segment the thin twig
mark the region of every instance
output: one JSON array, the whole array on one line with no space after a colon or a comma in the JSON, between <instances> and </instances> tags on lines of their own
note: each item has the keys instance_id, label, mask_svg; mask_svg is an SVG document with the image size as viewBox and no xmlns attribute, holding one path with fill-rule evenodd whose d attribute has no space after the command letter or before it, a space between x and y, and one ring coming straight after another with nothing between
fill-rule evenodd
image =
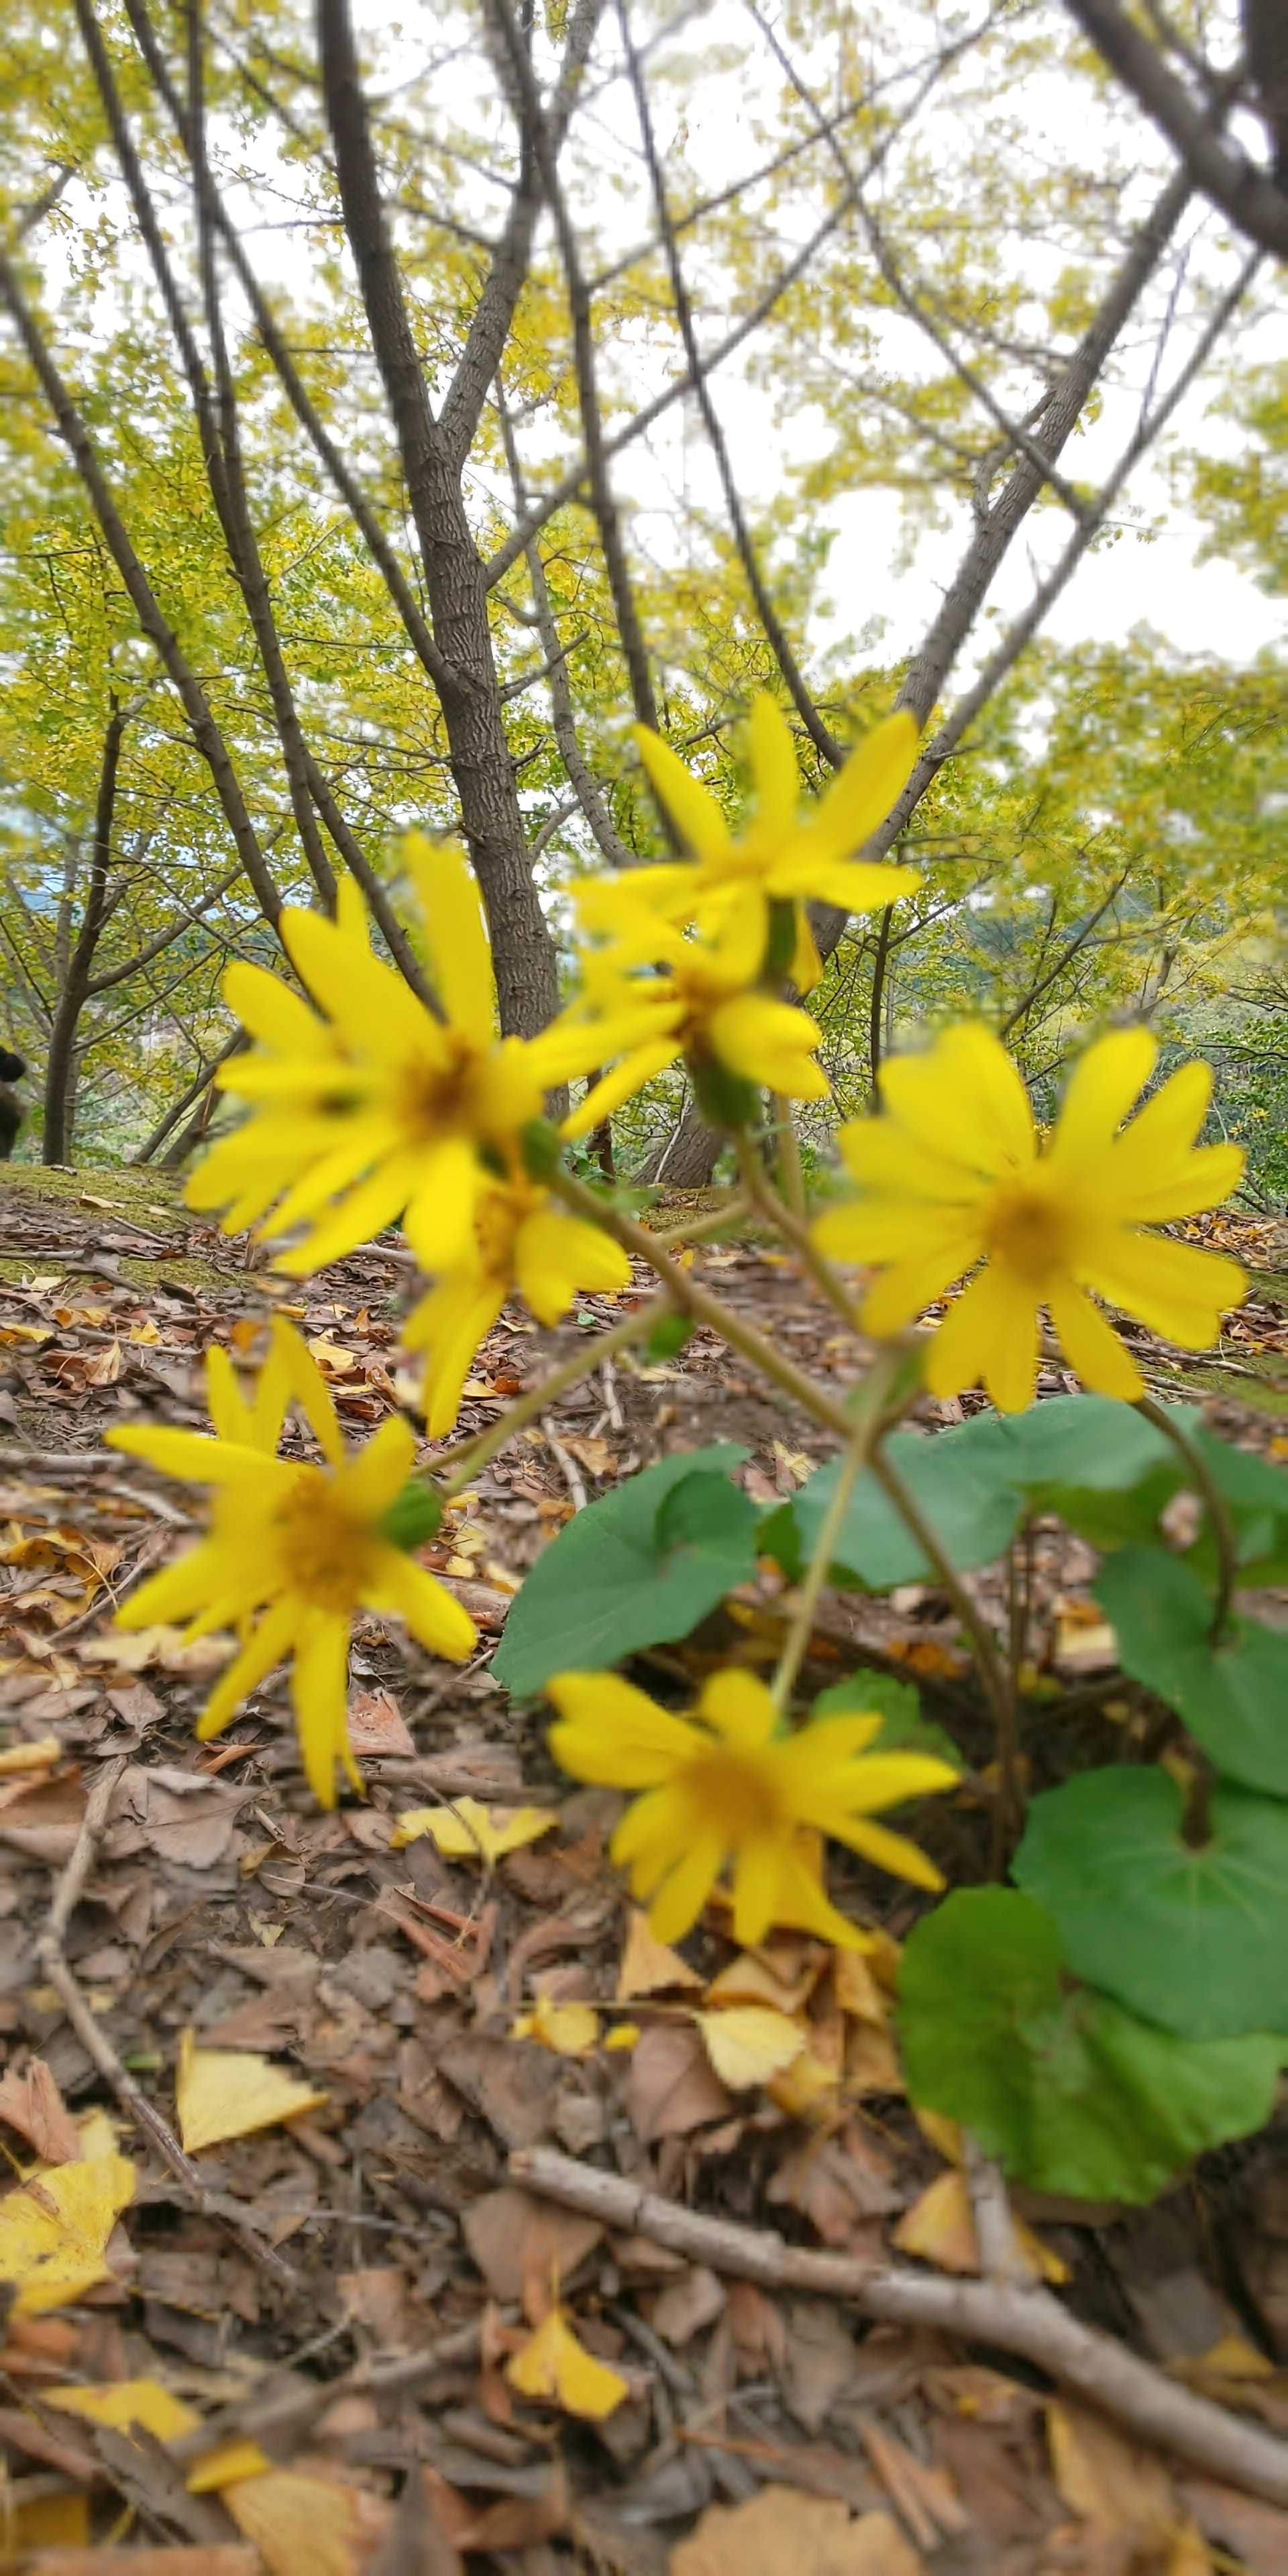
<instances>
[{"instance_id":1,"label":"thin twig","mask_svg":"<svg viewBox=\"0 0 1288 2576\"><path fill-rule=\"evenodd\" d=\"M671 1311L671 1299L661 1298L633 1309L606 1333L588 1340L555 1369L524 1391L490 1427L436 1463L449 1471L441 1491L444 1499L455 1498L520 1429L546 1412L553 1402L600 1364L645 1335Z\"/></svg>"},{"instance_id":2,"label":"thin twig","mask_svg":"<svg viewBox=\"0 0 1288 2576\"><path fill-rule=\"evenodd\" d=\"M76 1844L56 1884L46 1925L34 1943L34 1957L46 1982L53 1987L79 2043L134 2125L149 2137L187 2197L200 2212L230 2228L245 2251L286 2289L298 2288L297 2276L270 2245L211 2191L163 2117L120 2060L92 2012L65 1955L64 1942L68 1924L81 1897L107 1823L113 1796L127 1763L124 1755L105 1762L90 1791Z\"/></svg>"},{"instance_id":3,"label":"thin twig","mask_svg":"<svg viewBox=\"0 0 1288 2576\"><path fill-rule=\"evenodd\" d=\"M873 2321L930 2328L1022 2357L1127 2426L1131 2433L1252 2494L1288 2506L1288 2445L1173 2381L1109 2337L1078 2322L1042 2287L1020 2288L1006 2282L950 2280L896 2266L790 2245L776 2233L710 2217L548 2148L538 2147L511 2154L508 2172L516 2183L539 2196L596 2217L616 2233L643 2236L725 2276L747 2279L771 2290L793 2289L848 2300Z\"/></svg>"},{"instance_id":4,"label":"thin twig","mask_svg":"<svg viewBox=\"0 0 1288 2576\"><path fill-rule=\"evenodd\" d=\"M1178 1422L1175 1411L1147 1395L1137 1399L1133 1408L1164 1435L1180 1456L1207 1512L1217 1553L1218 1569L1209 1639L1215 1647L1229 1626L1239 1569L1238 1537L1226 1500L1204 1455L1188 1431Z\"/></svg>"},{"instance_id":5,"label":"thin twig","mask_svg":"<svg viewBox=\"0 0 1288 2576\"><path fill-rule=\"evenodd\" d=\"M999 2165L982 2150L969 2132L964 2137L965 2168L981 2270L987 2280L1032 2288L1034 2284L1021 2255L1005 2180Z\"/></svg>"}]
</instances>

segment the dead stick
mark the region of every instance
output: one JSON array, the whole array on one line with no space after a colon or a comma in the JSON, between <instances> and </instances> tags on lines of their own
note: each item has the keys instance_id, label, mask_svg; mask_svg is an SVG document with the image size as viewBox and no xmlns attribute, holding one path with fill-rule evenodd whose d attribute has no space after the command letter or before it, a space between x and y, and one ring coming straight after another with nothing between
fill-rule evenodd
<instances>
[{"instance_id":1,"label":"dead stick","mask_svg":"<svg viewBox=\"0 0 1288 2576\"><path fill-rule=\"evenodd\" d=\"M75 1846L55 1886L47 1923L34 1945L34 1956L47 1982L54 1988L77 2039L131 2121L152 2140L167 2167L198 2211L231 2229L246 2252L285 2288L297 2289L297 2277L276 2251L209 2189L162 2115L124 2065L95 2018L64 1953L64 1938L72 1915L82 1895L106 1823L117 1783L126 1765L124 1756L105 1762L91 1789Z\"/></svg>"},{"instance_id":2,"label":"dead stick","mask_svg":"<svg viewBox=\"0 0 1288 2576\"><path fill-rule=\"evenodd\" d=\"M183 2464L202 2456L214 2446L249 2433L273 2457L289 2456L292 2445L340 2400L356 2396L378 2398L407 2391L444 2369L455 2368L477 2359L484 2327L481 2317L440 2337L418 2352L374 2353L347 2373L286 2396L271 2405L255 2398L220 2411L197 2429L165 2445L169 2458ZM514 2309L500 2311L501 2322L514 2321Z\"/></svg>"},{"instance_id":3,"label":"dead stick","mask_svg":"<svg viewBox=\"0 0 1288 2576\"><path fill-rule=\"evenodd\" d=\"M865 2315L882 2322L927 2327L1023 2357L1128 2427L1133 2434L1248 2492L1288 2507L1288 2445L1176 2383L1105 2335L1079 2323L1047 2291L1004 2283L945 2280L889 2264L871 2267L849 2257L794 2247L775 2233L708 2217L545 2147L512 2153L508 2172L523 2188L599 2219L615 2232L640 2235L721 2273L751 2280L768 2289L812 2292L852 2301Z\"/></svg>"}]
</instances>

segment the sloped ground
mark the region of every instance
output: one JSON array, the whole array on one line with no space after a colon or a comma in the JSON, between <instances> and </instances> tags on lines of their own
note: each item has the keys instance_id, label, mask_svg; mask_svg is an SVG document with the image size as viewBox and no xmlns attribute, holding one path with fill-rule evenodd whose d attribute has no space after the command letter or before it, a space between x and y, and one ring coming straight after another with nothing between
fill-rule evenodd
<instances>
[{"instance_id":1,"label":"sloped ground","mask_svg":"<svg viewBox=\"0 0 1288 2576\"><path fill-rule=\"evenodd\" d=\"M603 1853L616 1802L561 1781L545 1756L542 1717L492 1686L487 1657L525 1567L574 1510L642 1462L719 1437L751 1448L743 1479L762 1502L790 1493L818 1452L817 1436L701 1332L670 1362L604 1364L483 1472L425 1561L461 1593L486 1643L470 1668L450 1671L369 1618L355 1638L353 1725L371 1795L320 1816L303 1789L279 1688L263 1690L219 1745L198 1747L191 1728L220 1648L110 1630L111 1602L184 1539L192 1496L97 1448L113 1419L201 1420L200 1356L213 1339L250 1352L269 1303L293 1304L355 1439L413 1394L395 1350L409 1272L397 1246L370 1246L294 1295L184 1213L155 1176L13 1172L0 1181L0 1975L1 2141L62 2171L66 2113L113 2112L134 2191L79 2297L10 2318L1 2416L0 2565L15 2533L49 2576L76 2576L75 2541L154 2547L157 2576L251 2576L257 2568L440 2576L467 2562L554 2576L559 2569L929 2576L1201 2576L1204 2569L1288 2567L1288 2511L1164 2466L1018 2361L929 2324L867 2322L859 2306L729 2275L715 2244L670 2252L642 2224L578 2213L515 2188L510 2155L541 2148L757 2232L875 2266L897 2247L936 2289L979 2264L966 2185L908 2115L890 2035L887 1954L852 1976L800 1938L739 1962L717 1922L668 1955L644 1940ZM1288 2426L1288 2219L1278 2136L1206 2161L1150 2214L1025 2204L1077 2314L1277 2430ZM924 1585L883 1600L826 1595L810 1655L816 1687L858 1657L921 1678L929 1710L975 1723L967 1664L944 1599ZM141 2380L263 2439L294 2475L192 2496L160 2449L44 2403L57 2388ZM1218 1426L1250 1446L1282 1445L1288 1423L1288 1305L1269 1228L1236 1246L1267 1265L1210 1371ZM787 2087L713 2058L694 2011L715 1978L715 1998L808 2010L816 2056L845 2075L843 2116L821 2129ZM183 2032L283 2070L322 2099L184 2154L176 2089ZM737 1244L696 1252L701 1273L813 1370L842 1385L863 1361L782 1260ZM1078 1650L1089 1553L1053 1530L1037 1550L1030 1654L1046 1686L1084 1692L1089 1743L1114 1739ZM574 1323L549 1336L509 1314L476 1364L460 1428L470 1434L619 1304L583 1298ZM768 1574L684 1648L657 1650L639 1676L666 1695L723 1654L768 1663L782 1628L776 1578ZM582 2348L626 2386L601 2422L579 2412L603 2397L575 2357L546 2402L512 2382L555 2287ZM464 1799L532 1811L533 1838L484 1867L467 1822L452 1858L427 1834L394 1848L395 1815L427 1806L458 1824ZM539 1993L638 2026L635 2046L567 2054L508 2034ZM946 1819L954 1866L971 1875L983 1815L968 1786ZM1193 1375L1141 1337L1147 1374L1167 1394ZM914 1908L885 1883L886 1928L897 1940ZM868 1913L879 1888L855 1866L847 1897ZM1001 1575L985 1571L977 1598L1002 1620ZM61 1884L65 1944L47 1938Z\"/></svg>"}]
</instances>

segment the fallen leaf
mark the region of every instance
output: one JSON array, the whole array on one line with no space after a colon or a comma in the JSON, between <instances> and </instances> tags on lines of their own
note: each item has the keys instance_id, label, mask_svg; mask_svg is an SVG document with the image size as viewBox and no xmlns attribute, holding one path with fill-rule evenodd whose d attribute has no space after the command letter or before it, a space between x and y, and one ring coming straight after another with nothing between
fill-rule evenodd
<instances>
[{"instance_id":1,"label":"fallen leaf","mask_svg":"<svg viewBox=\"0 0 1288 2576\"><path fill-rule=\"evenodd\" d=\"M532 1807L490 1809L468 1796L456 1799L450 1807L442 1805L406 1811L397 1817L390 1847L396 1850L427 1834L441 1853L450 1857L480 1859L490 1865L509 1852L522 1848L557 1827L558 1817L549 1811Z\"/></svg>"},{"instance_id":2,"label":"fallen leaf","mask_svg":"<svg viewBox=\"0 0 1288 2576\"><path fill-rule=\"evenodd\" d=\"M979 2274L981 2267L974 2218L965 2175L952 2169L938 2176L907 2212L893 2232L893 2242L900 2251L914 2255L940 2269L961 2274ZM1013 2219L1017 2248L1029 2277L1059 2285L1069 2280L1068 2266L1017 2217Z\"/></svg>"},{"instance_id":3,"label":"fallen leaf","mask_svg":"<svg viewBox=\"0 0 1288 2576\"><path fill-rule=\"evenodd\" d=\"M396 1700L388 1690L355 1693L349 1703L347 1717L350 1748L356 1757L409 1759L415 1756L416 1747Z\"/></svg>"},{"instance_id":4,"label":"fallen leaf","mask_svg":"<svg viewBox=\"0 0 1288 2576\"><path fill-rule=\"evenodd\" d=\"M515 2040L527 2039L545 2047L558 2055L576 2057L586 2055L596 2047L600 2034L600 2016L590 2004L577 2001L557 2004L543 1991L539 1991L534 2006L514 2020L510 2035Z\"/></svg>"},{"instance_id":5,"label":"fallen leaf","mask_svg":"<svg viewBox=\"0 0 1288 2576\"><path fill-rule=\"evenodd\" d=\"M630 2394L626 2380L582 2346L558 2308L552 2308L546 2318L506 2365L506 2378L522 2395L557 2402L567 2413L591 2421L603 2421Z\"/></svg>"},{"instance_id":6,"label":"fallen leaf","mask_svg":"<svg viewBox=\"0 0 1288 2576\"><path fill-rule=\"evenodd\" d=\"M1158 2456L1126 2438L1104 2418L1087 2408L1053 2399L1046 2407L1046 2420L1053 2479L1063 2503L1093 2527L1108 2534L1128 2534L1139 2543L1160 2548L1177 2534L1178 2517L1170 2474Z\"/></svg>"},{"instance_id":7,"label":"fallen leaf","mask_svg":"<svg viewBox=\"0 0 1288 2576\"><path fill-rule=\"evenodd\" d=\"M166 2442L198 2428L199 2414L154 2379L141 2378L97 2385L59 2388L46 2391L41 2399L45 2405L127 2433L137 2425Z\"/></svg>"},{"instance_id":8,"label":"fallen leaf","mask_svg":"<svg viewBox=\"0 0 1288 2576\"><path fill-rule=\"evenodd\" d=\"M43 2058L33 2058L21 2074L11 2068L0 2080L0 2120L25 2137L41 2161L53 2166L79 2161L82 2153L81 2136L76 2124L63 2102L54 2078Z\"/></svg>"},{"instance_id":9,"label":"fallen leaf","mask_svg":"<svg viewBox=\"0 0 1288 2576\"><path fill-rule=\"evenodd\" d=\"M43 2549L24 2562L24 2576L111 2576L112 2566L118 2566L121 2576L263 2576L263 2564L255 2548L238 2544L212 2544L115 2549L91 2546Z\"/></svg>"},{"instance_id":10,"label":"fallen leaf","mask_svg":"<svg viewBox=\"0 0 1288 2576\"><path fill-rule=\"evenodd\" d=\"M323 2105L329 2097L284 2072L262 2056L247 2052L199 2049L190 2029L181 2034L176 2087L176 2107L183 2146L188 2153L274 2125Z\"/></svg>"},{"instance_id":11,"label":"fallen leaf","mask_svg":"<svg viewBox=\"0 0 1288 2576\"><path fill-rule=\"evenodd\" d=\"M712 2065L722 2082L735 2091L766 2083L792 2064L805 2048L804 2034L786 2015L764 2006L747 2005L694 2015Z\"/></svg>"},{"instance_id":12,"label":"fallen leaf","mask_svg":"<svg viewBox=\"0 0 1288 2576\"><path fill-rule=\"evenodd\" d=\"M807 2494L782 2485L767 2485L746 2502L735 2507L709 2506L690 2536L675 2547L670 2558L670 2576L802 2576L924 2576L924 2562L903 2537L891 2515L878 2511L853 2518L844 2502Z\"/></svg>"},{"instance_id":13,"label":"fallen leaf","mask_svg":"<svg viewBox=\"0 0 1288 2576\"><path fill-rule=\"evenodd\" d=\"M657 1940L650 1930L647 1915L641 1910L632 1908L616 1988L616 1999L620 2002L676 1989L701 1987L702 1980L673 1948Z\"/></svg>"},{"instance_id":14,"label":"fallen leaf","mask_svg":"<svg viewBox=\"0 0 1288 2576\"><path fill-rule=\"evenodd\" d=\"M14 2551L23 2557L23 2564L31 2564L25 2553L41 2552L35 2567L48 2570L54 2552L54 2563L65 2562L64 2551L70 2546L76 2556L88 2555L91 2526L89 2498L84 2494L44 2497L27 2504L17 2503L12 2536ZM0 2485L0 2544L6 2534L4 2487Z\"/></svg>"},{"instance_id":15,"label":"fallen leaf","mask_svg":"<svg viewBox=\"0 0 1288 2576\"><path fill-rule=\"evenodd\" d=\"M645 2031L631 2054L626 2084L627 2111L643 2144L665 2137L679 2135L726 2116L734 2106L731 2094L718 2079L708 2057L701 2033L690 2024L662 2023Z\"/></svg>"},{"instance_id":16,"label":"fallen leaf","mask_svg":"<svg viewBox=\"0 0 1288 2576\"><path fill-rule=\"evenodd\" d=\"M341 2480L281 2469L222 2489L222 2501L239 2528L258 2551L271 2576L353 2576L360 2576L375 2539L383 2537L391 2517L390 2507L368 2490Z\"/></svg>"},{"instance_id":17,"label":"fallen leaf","mask_svg":"<svg viewBox=\"0 0 1288 2576\"><path fill-rule=\"evenodd\" d=\"M0 1752L0 1778L35 1770L48 1769L60 1759L62 1750L60 1740L52 1737L33 1742L16 1744Z\"/></svg>"},{"instance_id":18,"label":"fallen leaf","mask_svg":"<svg viewBox=\"0 0 1288 2576\"><path fill-rule=\"evenodd\" d=\"M31 2315L69 2304L111 2274L104 2253L115 2222L134 2194L135 2170L129 2161L115 2153L49 2169L9 2193L0 2203L0 2279L15 2284L14 2314Z\"/></svg>"}]
</instances>

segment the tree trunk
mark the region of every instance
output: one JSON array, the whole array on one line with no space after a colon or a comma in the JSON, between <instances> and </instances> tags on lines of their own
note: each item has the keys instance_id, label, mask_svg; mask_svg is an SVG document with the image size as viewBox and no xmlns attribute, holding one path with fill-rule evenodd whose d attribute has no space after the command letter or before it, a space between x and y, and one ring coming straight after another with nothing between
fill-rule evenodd
<instances>
[{"instance_id":1,"label":"tree trunk","mask_svg":"<svg viewBox=\"0 0 1288 2576\"><path fill-rule=\"evenodd\" d=\"M460 471L433 416L380 195L366 99L361 86L347 0L318 0L317 17L323 84L346 231L398 442L443 672L439 688L462 824L488 915L502 1032L532 1037L548 1024L558 1010L557 959L533 877L506 733L488 618L484 572L468 523Z\"/></svg>"},{"instance_id":2,"label":"tree trunk","mask_svg":"<svg viewBox=\"0 0 1288 2576\"><path fill-rule=\"evenodd\" d=\"M46 1072L43 1159L46 1166L65 1164L70 1158L74 1120L75 1044L78 1021L87 995L93 958L104 925L115 797L125 716L114 704L104 736L86 905L52 1021Z\"/></svg>"}]
</instances>

